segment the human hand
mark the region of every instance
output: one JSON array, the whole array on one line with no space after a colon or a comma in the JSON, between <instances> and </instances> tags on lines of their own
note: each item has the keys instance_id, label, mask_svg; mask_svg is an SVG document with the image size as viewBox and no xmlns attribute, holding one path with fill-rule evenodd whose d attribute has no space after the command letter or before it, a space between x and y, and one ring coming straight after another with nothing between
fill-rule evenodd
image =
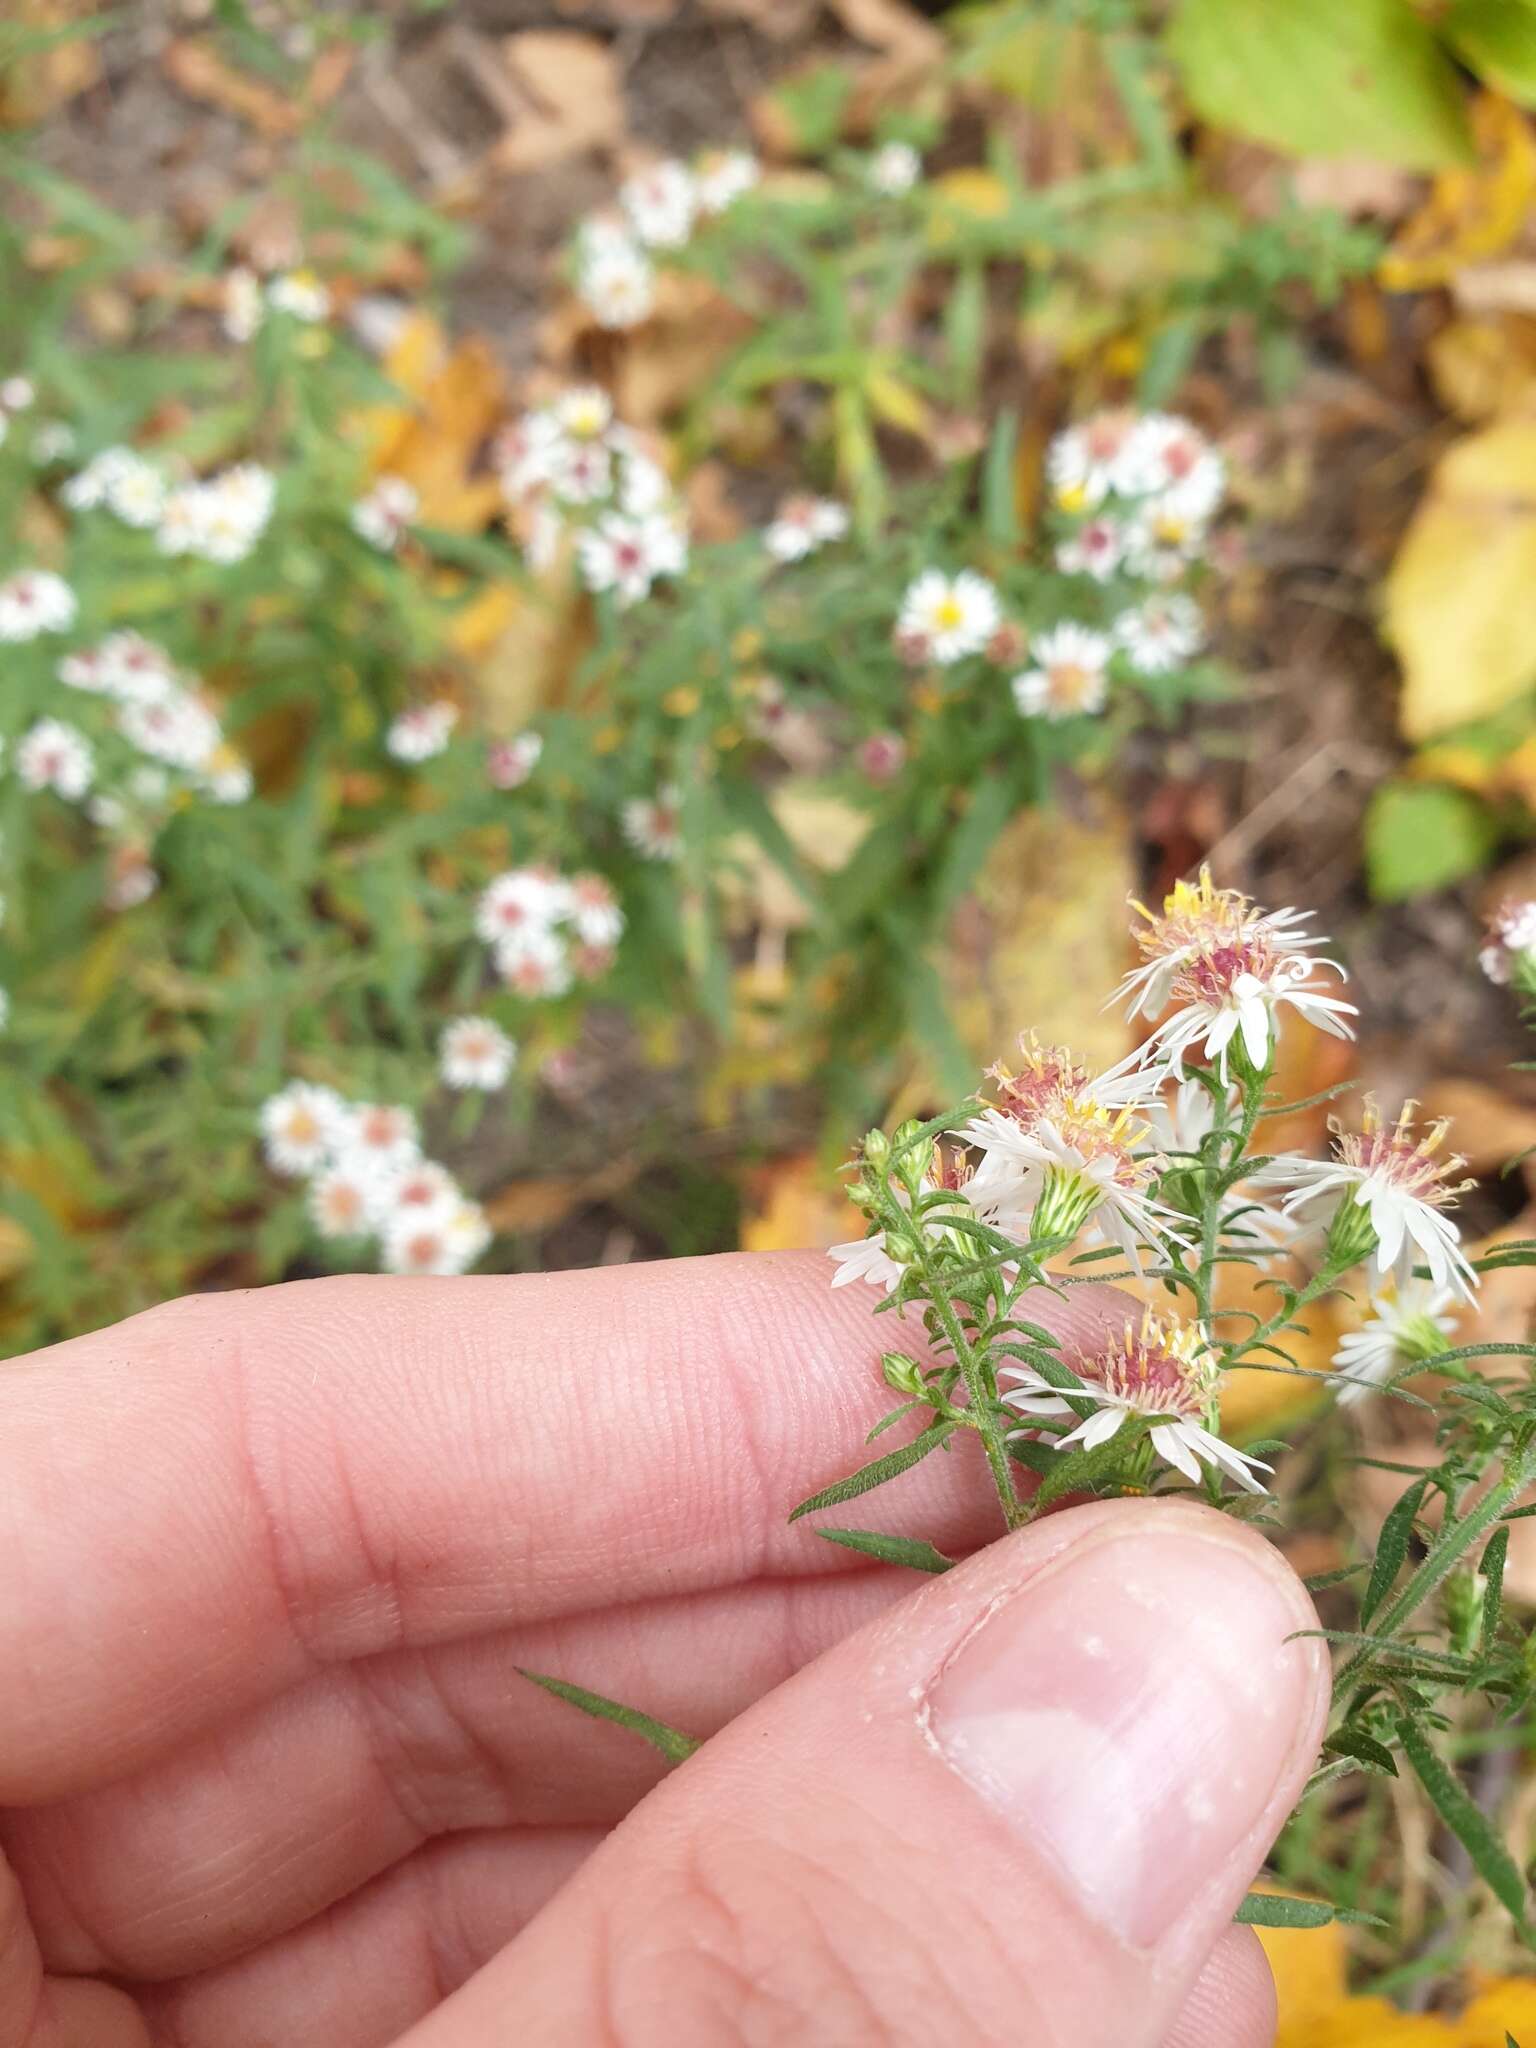
<instances>
[{"instance_id":1,"label":"human hand","mask_svg":"<svg viewBox=\"0 0 1536 2048\"><path fill-rule=\"evenodd\" d=\"M1304 1780L1322 1725L1325 1671L1303 1591L1266 1543L1205 1509L1121 1501L1052 1515L923 1587L784 1524L793 1502L851 1467L886 1398L875 1361L888 1336L812 1256L781 1254L495 1281L338 1280L187 1300L0 1370L0 1849L0 2048L491 2048L757 2048L939 2048L1258 2047L1272 2038L1272 1992L1257 1943L1229 1919ZM962 1555L989 1538L988 1496L964 1444L901 1481L910 1526ZM714 1740L665 1782L650 1750L526 1684L517 1666L568 1676ZM1079 1289L1074 1316L1115 1312Z\"/></svg>"}]
</instances>

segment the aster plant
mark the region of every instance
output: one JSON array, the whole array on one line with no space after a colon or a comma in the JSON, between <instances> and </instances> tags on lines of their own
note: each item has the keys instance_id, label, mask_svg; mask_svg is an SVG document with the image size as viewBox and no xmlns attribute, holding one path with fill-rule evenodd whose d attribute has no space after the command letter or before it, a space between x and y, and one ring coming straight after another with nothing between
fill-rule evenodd
<instances>
[{"instance_id":1,"label":"aster plant","mask_svg":"<svg viewBox=\"0 0 1536 2048\"><path fill-rule=\"evenodd\" d=\"M1275 1853L1278 1873L1317 1886L1317 1842L1392 1810L1381 1781L1416 1780L1417 1795L1509 1916L1499 1941L1530 1941L1525 1855L1471 1758L1516 1746L1536 1678L1536 1642L1502 1597L1509 1541L1536 1478L1536 1345L1457 1340L1489 1268L1536 1261L1536 1244L1504 1240L1480 1257L1465 1245L1454 1213L1464 1188L1444 1124L1421 1125L1411 1103L1390 1119L1372 1102L1333 1123L1329 1157L1268 1154L1262 1140L1275 1113L1314 1107L1275 1099L1276 1053L1290 1017L1347 1038L1355 1011L1340 992L1345 972L1295 910L1269 914L1204 872L1134 918L1140 961L1114 993L1146 1033L1135 1054L1096 1075L1066 1049L1026 1037L1015 1062L993 1067L976 1097L936 1118L865 1137L850 1186L867 1234L832 1250L834 1286L868 1285L900 1328L882 1371L900 1400L871 1435L898 1442L798 1507L797 1516L840 1508L970 1434L979 1439L1002 1528L1016 1528L1076 1497L1196 1497L1221 1511L1282 1529L1320 1460L1340 1457L1407 1478L1369 1556L1312 1580L1337 1657L1334 1719L1309 1794ZM1224 1393L1255 1371L1312 1383L1285 1441L1235 1441L1222 1422ZM1399 1902L1376 1857L1358 1854L1330 1883L1344 1916L1381 1921L1360 1939L1387 1960ZM1369 1415L1382 1402L1427 1419L1436 1448L1429 1464L1395 1465ZM952 1561L921 1539L841 1526L819 1531L835 1542L933 1573ZM1311 1312L1331 1298L1346 1329L1326 1372L1295 1361ZM1125 1291L1094 1296L1097 1335L1065 1340L1052 1331L1084 1325L1055 1313L1086 1283ZM1332 1910L1286 1900L1250 1902L1246 1917L1300 1925ZM1485 1898L1447 1889L1441 1934L1459 1941Z\"/></svg>"}]
</instances>

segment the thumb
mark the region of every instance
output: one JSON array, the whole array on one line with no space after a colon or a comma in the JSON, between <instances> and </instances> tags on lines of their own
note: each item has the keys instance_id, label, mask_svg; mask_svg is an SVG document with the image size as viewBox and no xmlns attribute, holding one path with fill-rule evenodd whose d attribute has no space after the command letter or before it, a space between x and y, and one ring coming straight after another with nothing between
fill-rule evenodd
<instances>
[{"instance_id":1,"label":"thumb","mask_svg":"<svg viewBox=\"0 0 1536 2048\"><path fill-rule=\"evenodd\" d=\"M515 2037L523 2048L710 2048L795 2042L797 2048L1003 2048L1161 2048L1171 2034L1222 2048L1268 2040L1273 2006L1247 1948L1224 1942L1233 1912L1300 1790L1322 1732L1327 1664L1318 1641L1284 1640L1315 1622L1306 1594L1274 1550L1253 1532L1199 1505L1116 1501L1047 1518L968 1561L831 1651L743 1715L645 1800L516 1942L401 2044L401 2048L485 2048ZM1223 2011L1221 2035L1179 2018L1219 1942L1227 1992L1199 1991L1199 2012Z\"/></svg>"}]
</instances>

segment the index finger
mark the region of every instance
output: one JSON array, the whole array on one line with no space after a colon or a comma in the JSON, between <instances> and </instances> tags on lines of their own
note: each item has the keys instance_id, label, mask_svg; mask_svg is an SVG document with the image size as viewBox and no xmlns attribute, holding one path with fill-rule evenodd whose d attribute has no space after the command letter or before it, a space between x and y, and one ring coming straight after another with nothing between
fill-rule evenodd
<instances>
[{"instance_id":1,"label":"index finger","mask_svg":"<svg viewBox=\"0 0 1536 2048\"><path fill-rule=\"evenodd\" d=\"M8 1562L0 1623L0 1802L48 1801L111 1779L334 1662L632 1600L846 1565L847 1558L784 1524L794 1502L860 1461L864 1434L892 1400L879 1378L878 1354L898 1339L865 1290L834 1292L818 1255L779 1253L505 1279L422 1281L355 1277L189 1299L14 1364L0 1374L0 1542ZM993 1532L967 1444L904 1480L898 1518L937 1540L968 1546Z\"/></svg>"}]
</instances>

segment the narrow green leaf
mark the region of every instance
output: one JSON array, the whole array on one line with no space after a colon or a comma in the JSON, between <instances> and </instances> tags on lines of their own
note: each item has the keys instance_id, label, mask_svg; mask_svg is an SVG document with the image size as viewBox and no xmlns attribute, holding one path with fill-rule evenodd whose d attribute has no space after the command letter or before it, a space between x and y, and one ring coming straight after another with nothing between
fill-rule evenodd
<instances>
[{"instance_id":1,"label":"narrow green leaf","mask_svg":"<svg viewBox=\"0 0 1536 2048\"><path fill-rule=\"evenodd\" d=\"M1323 1902L1278 1895L1250 1892L1234 1914L1234 1923L1259 1927L1299 1929L1315 1929L1334 1923L1381 1925L1380 1917L1352 1909L1333 1907Z\"/></svg>"},{"instance_id":2,"label":"narrow green leaf","mask_svg":"<svg viewBox=\"0 0 1536 2048\"><path fill-rule=\"evenodd\" d=\"M1018 545L1019 531L1014 465L1019 429L1018 412L1011 407L998 414L986 452L981 483L981 503L984 533L989 544L999 549L1010 549Z\"/></svg>"},{"instance_id":3,"label":"narrow green leaf","mask_svg":"<svg viewBox=\"0 0 1536 2048\"><path fill-rule=\"evenodd\" d=\"M693 1737L639 1711L573 1684L520 1667L515 1667L524 1678L593 1717L613 1722L638 1735L657 1749L674 1765L684 1762L701 1746L701 1739Z\"/></svg>"},{"instance_id":4,"label":"narrow green leaf","mask_svg":"<svg viewBox=\"0 0 1536 2048\"><path fill-rule=\"evenodd\" d=\"M910 1469L946 1440L953 1432L955 1425L941 1422L926 1429L908 1444L862 1467L799 1504L788 1518L792 1522L809 1513L840 1504L870 1490Z\"/></svg>"},{"instance_id":5,"label":"narrow green leaf","mask_svg":"<svg viewBox=\"0 0 1536 2048\"><path fill-rule=\"evenodd\" d=\"M953 1568L956 1561L940 1552L929 1542L871 1531L819 1527L815 1533L826 1540L885 1562L901 1565L929 1574L938 1574Z\"/></svg>"},{"instance_id":6,"label":"narrow green leaf","mask_svg":"<svg viewBox=\"0 0 1536 2048\"><path fill-rule=\"evenodd\" d=\"M1340 1729L1327 1737L1322 1745L1324 1751L1334 1755L1351 1759L1380 1774L1394 1777L1398 1775L1395 1761L1391 1752L1384 1746L1358 1729Z\"/></svg>"},{"instance_id":7,"label":"narrow green leaf","mask_svg":"<svg viewBox=\"0 0 1536 2048\"><path fill-rule=\"evenodd\" d=\"M936 917L945 914L975 879L1000 832L1016 810L1015 794L1007 779L999 773L983 778L972 790L969 806L948 837L933 887L932 908Z\"/></svg>"},{"instance_id":8,"label":"narrow green leaf","mask_svg":"<svg viewBox=\"0 0 1536 2048\"><path fill-rule=\"evenodd\" d=\"M1432 1746L1418 1724L1405 1716L1396 1726L1400 1744L1441 1818L1465 1848L1475 1867L1518 1924L1524 1925L1526 1894L1523 1876L1494 1827Z\"/></svg>"},{"instance_id":9,"label":"narrow green leaf","mask_svg":"<svg viewBox=\"0 0 1536 2048\"><path fill-rule=\"evenodd\" d=\"M1494 1643L1501 1613L1503 1581L1509 1544L1509 1531L1506 1524L1501 1524L1490 1539L1483 1554L1481 1570L1485 1580L1480 1635L1480 1648L1485 1655Z\"/></svg>"},{"instance_id":10,"label":"narrow green leaf","mask_svg":"<svg viewBox=\"0 0 1536 2048\"><path fill-rule=\"evenodd\" d=\"M1307 1591L1314 1593L1327 1590L1359 1574L1365 1567L1359 1563L1304 1577L1302 1582Z\"/></svg>"},{"instance_id":11,"label":"narrow green leaf","mask_svg":"<svg viewBox=\"0 0 1536 2048\"><path fill-rule=\"evenodd\" d=\"M1361 1603L1361 1622L1368 1624L1398 1577L1411 1545L1413 1525L1421 1507L1428 1483L1427 1478L1420 1478L1402 1494L1383 1524L1370 1578Z\"/></svg>"}]
</instances>

